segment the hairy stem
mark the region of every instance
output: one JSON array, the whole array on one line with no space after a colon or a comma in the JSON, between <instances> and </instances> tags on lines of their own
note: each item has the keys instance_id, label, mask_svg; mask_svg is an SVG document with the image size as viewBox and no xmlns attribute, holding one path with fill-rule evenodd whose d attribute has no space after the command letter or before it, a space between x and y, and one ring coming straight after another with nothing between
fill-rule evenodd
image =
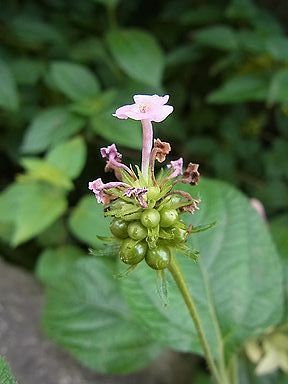
<instances>
[{"instance_id":1,"label":"hairy stem","mask_svg":"<svg viewBox=\"0 0 288 384\"><path fill-rule=\"evenodd\" d=\"M196 307L193 297L190 293L181 271L176 261L174 255L171 260L170 264L168 268L174 279L179 289L184 300L191 317L194 323L200 342L202 346L207 363L213 377L216 383L223 384L227 381L223 377L222 379L214 360L210 347L205 335Z\"/></svg>"},{"instance_id":2,"label":"hairy stem","mask_svg":"<svg viewBox=\"0 0 288 384\"><path fill-rule=\"evenodd\" d=\"M149 166L150 156L152 148L153 142L153 129L152 124L150 120L143 120L141 121L142 125L142 163L141 170L143 175L146 180L148 180Z\"/></svg>"}]
</instances>

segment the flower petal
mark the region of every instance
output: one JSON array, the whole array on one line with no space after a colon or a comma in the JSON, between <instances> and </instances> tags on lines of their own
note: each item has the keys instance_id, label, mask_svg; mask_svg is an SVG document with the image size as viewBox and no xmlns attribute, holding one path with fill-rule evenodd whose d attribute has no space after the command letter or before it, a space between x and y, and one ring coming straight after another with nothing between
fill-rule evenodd
<instances>
[{"instance_id":1,"label":"flower petal","mask_svg":"<svg viewBox=\"0 0 288 384\"><path fill-rule=\"evenodd\" d=\"M166 105L162 105L161 108L153 110L153 116L151 117L151 121L158 122L160 122L166 119L166 117L172 113L174 108L172 106Z\"/></svg>"}]
</instances>

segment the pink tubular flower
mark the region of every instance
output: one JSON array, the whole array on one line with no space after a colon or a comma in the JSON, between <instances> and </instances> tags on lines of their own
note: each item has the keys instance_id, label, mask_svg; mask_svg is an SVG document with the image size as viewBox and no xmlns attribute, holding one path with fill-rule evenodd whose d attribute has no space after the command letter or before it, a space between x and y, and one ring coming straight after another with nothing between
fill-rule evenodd
<instances>
[{"instance_id":1,"label":"pink tubular flower","mask_svg":"<svg viewBox=\"0 0 288 384\"><path fill-rule=\"evenodd\" d=\"M183 158L179 158L178 160L173 161L172 160L168 166L168 168L171 168L173 172L172 173L169 177L170 178L174 178L178 176L183 174Z\"/></svg>"},{"instance_id":2,"label":"pink tubular flower","mask_svg":"<svg viewBox=\"0 0 288 384\"><path fill-rule=\"evenodd\" d=\"M160 122L164 120L167 116L173 112L173 107L169 105L165 105L168 101L169 95L162 96L154 95L136 95L133 97L135 104L126 105L118 108L113 116L114 116L120 119L125 119L130 118L136 120L147 120L156 122Z\"/></svg>"},{"instance_id":3,"label":"pink tubular flower","mask_svg":"<svg viewBox=\"0 0 288 384\"><path fill-rule=\"evenodd\" d=\"M100 150L101 155L103 158L107 158L110 160L114 160L119 161L121 160L122 156L118 151L116 146L114 143L107 147L102 147Z\"/></svg>"},{"instance_id":4,"label":"pink tubular flower","mask_svg":"<svg viewBox=\"0 0 288 384\"><path fill-rule=\"evenodd\" d=\"M127 189L124 194L125 195L128 197L135 197L143 208L147 208L147 203L144 199L144 195L146 195L148 190L147 188L137 188L131 187Z\"/></svg>"},{"instance_id":5,"label":"pink tubular flower","mask_svg":"<svg viewBox=\"0 0 288 384\"><path fill-rule=\"evenodd\" d=\"M93 191L98 202L99 203L101 203L106 204L110 202L110 197L106 192L106 190L108 190L112 188L123 187L127 187L128 185L124 183L120 182L116 182L104 183L103 182L101 178L100 178L88 183L88 188Z\"/></svg>"},{"instance_id":6,"label":"pink tubular flower","mask_svg":"<svg viewBox=\"0 0 288 384\"><path fill-rule=\"evenodd\" d=\"M153 134L152 121L157 122L163 121L167 116L173 112L173 106L165 105L168 101L169 95L162 96L154 95L135 95L133 98L135 103L118 108L113 116L117 117L120 119L125 119L130 118L136 120L141 120L143 133L142 142L142 161L141 170L147 181L148 175L149 164L153 141Z\"/></svg>"},{"instance_id":7,"label":"pink tubular flower","mask_svg":"<svg viewBox=\"0 0 288 384\"><path fill-rule=\"evenodd\" d=\"M116 177L119 176L120 179L119 167L124 169L129 173L130 173L130 169L124 164L121 163L122 156L118 151L116 146L113 142L110 146L101 148L100 151L102 157L107 159L107 163L105 168L105 172L106 171L114 170Z\"/></svg>"}]
</instances>

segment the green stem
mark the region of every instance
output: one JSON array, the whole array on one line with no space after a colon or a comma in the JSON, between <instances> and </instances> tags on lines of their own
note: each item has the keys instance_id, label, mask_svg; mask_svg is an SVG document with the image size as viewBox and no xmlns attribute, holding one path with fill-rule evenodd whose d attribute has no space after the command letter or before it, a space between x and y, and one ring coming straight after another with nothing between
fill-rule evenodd
<instances>
[{"instance_id":1,"label":"green stem","mask_svg":"<svg viewBox=\"0 0 288 384\"><path fill-rule=\"evenodd\" d=\"M201 344L204 352L207 363L215 382L219 384L223 384L224 382L220 375L217 367L214 361L209 345L202 327L201 323L196 307L193 297L190 293L179 266L176 261L174 255L171 260L170 264L168 268L174 279L181 293L193 321Z\"/></svg>"},{"instance_id":2,"label":"green stem","mask_svg":"<svg viewBox=\"0 0 288 384\"><path fill-rule=\"evenodd\" d=\"M238 364L237 357L238 356L234 355L231 360L229 368L231 384L238 384Z\"/></svg>"}]
</instances>

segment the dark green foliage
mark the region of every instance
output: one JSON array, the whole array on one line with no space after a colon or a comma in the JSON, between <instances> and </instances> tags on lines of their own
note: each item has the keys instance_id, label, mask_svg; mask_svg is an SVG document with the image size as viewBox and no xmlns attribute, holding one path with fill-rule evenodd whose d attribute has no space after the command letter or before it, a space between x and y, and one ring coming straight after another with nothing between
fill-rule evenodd
<instances>
[{"instance_id":1,"label":"dark green foliage","mask_svg":"<svg viewBox=\"0 0 288 384\"><path fill-rule=\"evenodd\" d=\"M244 0L191 1L185 0L148 1L108 0L64 1L8 0L1 4L0 17L0 162L2 191L0 195L0 245L2 253L7 259L20 259L22 264L31 265L30 255L40 254L36 275L48 288L48 301L44 322L47 333L88 366L102 371L127 372L144 366L161 350L158 343L180 350L201 352L193 329L189 324L174 285L168 286L171 306L163 311L156 292L154 273L145 263L122 283L112 279L112 275L119 273L114 250L109 243L109 219L103 217L103 208L87 190L88 181L101 177L106 180L115 176L104 174L105 161L99 157L99 149L114 142L130 163L138 163L141 144L141 130L138 122L117 120L111 115L118 106L131 103L133 94L168 94L175 111L163 124L155 124L155 136L172 143L173 155L200 164L200 173L232 182L250 197L259 198L264 204L269 219L273 218L273 232L284 264L286 305L282 321L287 321L287 253L288 173L288 14L285 0L277 2ZM198 264L183 256L179 259L191 275L190 287L198 297L199 310L203 317L209 340L217 348L219 339L211 318L214 309L205 306L215 304L227 358L250 337L281 321L283 275L267 230L242 196L226 185L205 181L200 184L201 210L190 220L193 226L217 222L216 226L203 234L192 233L191 248L183 249L188 257L196 259L195 248L201 251ZM174 241L185 242L187 234L179 229ZM87 247L93 247L96 259L87 255ZM131 309L121 295L120 286L124 289ZM142 236L130 226L131 237ZM144 343L135 349L139 335ZM161 234L169 240L169 230Z\"/></svg>"}]
</instances>

